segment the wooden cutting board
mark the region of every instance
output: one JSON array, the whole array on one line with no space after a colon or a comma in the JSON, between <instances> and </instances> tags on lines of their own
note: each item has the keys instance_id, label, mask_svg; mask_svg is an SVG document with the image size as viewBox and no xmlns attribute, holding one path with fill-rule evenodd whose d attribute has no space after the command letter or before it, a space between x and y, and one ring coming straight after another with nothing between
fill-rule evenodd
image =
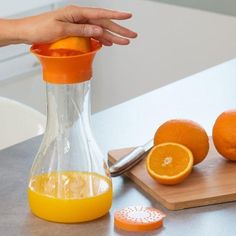
<instances>
[{"instance_id":1,"label":"wooden cutting board","mask_svg":"<svg viewBox=\"0 0 236 236\"><path fill-rule=\"evenodd\" d=\"M210 149L208 155L204 161L198 165L194 167L192 172L188 178L181 184L173 186L167 186L159 184L152 179L147 173L145 165L145 158L125 175L131 179L143 190L152 196L156 200L162 204L162 205L171 210L175 210L194 207L226 202L235 201L236 199L236 162L227 161L217 153L211 140L210 145ZM132 148L127 148L125 149L113 150L108 153L109 162L113 163L134 149Z\"/></svg>"}]
</instances>

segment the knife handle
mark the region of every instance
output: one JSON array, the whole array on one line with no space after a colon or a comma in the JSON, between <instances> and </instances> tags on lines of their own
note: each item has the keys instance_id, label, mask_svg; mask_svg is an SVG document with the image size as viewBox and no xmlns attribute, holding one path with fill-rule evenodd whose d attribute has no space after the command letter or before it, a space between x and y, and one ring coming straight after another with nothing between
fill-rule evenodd
<instances>
[{"instance_id":1,"label":"knife handle","mask_svg":"<svg viewBox=\"0 0 236 236\"><path fill-rule=\"evenodd\" d=\"M118 176L127 171L137 164L141 159L142 161L143 155L145 152L144 148L142 146L138 146L132 151L123 157L114 164L109 168L111 176L114 177Z\"/></svg>"}]
</instances>

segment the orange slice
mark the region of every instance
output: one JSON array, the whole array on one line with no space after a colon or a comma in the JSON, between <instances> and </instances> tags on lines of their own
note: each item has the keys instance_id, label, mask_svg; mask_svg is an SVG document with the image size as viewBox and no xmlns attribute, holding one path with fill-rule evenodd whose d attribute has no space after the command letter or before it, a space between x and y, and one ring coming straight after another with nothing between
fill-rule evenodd
<instances>
[{"instance_id":1,"label":"orange slice","mask_svg":"<svg viewBox=\"0 0 236 236\"><path fill-rule=\"evenodd\" d=\"M193 161L194 161L192 153L188 148L180 144L174 143L163 143L153 147L149 153L146 160L146 167L148 172L151 177L161 184L172 185L180 183L186 179L191 172L193 165Z\"/></svg>"},{"instance_id":2,"label":"orange slice","mask_svg":"<svg viewBox=\"0 0 236 236\"><path fill-rule=\"evenodd\" d=\"M128 231L147 231L154 230L161 227L163 224L163 220L166 216L166 215L157 209L149 207L141 206L131 206L119 210L115 212L114 219L115 226L120 229L122 229Z\"/></svg>"},{"instance_id":3,"label":"orange slice","mask_svg":"<svg viewBox=\"0 0 236 236\"><path fill-rule=\"evenodd\" d=\"M90 38L82 37L67 37L69 38L62 39L55 42L50 45L49 49L51 50L60 49L64 49L75 50L79 51L83 53L86 53L90 51L91 49Z\"/></svg>"}]
</instances>

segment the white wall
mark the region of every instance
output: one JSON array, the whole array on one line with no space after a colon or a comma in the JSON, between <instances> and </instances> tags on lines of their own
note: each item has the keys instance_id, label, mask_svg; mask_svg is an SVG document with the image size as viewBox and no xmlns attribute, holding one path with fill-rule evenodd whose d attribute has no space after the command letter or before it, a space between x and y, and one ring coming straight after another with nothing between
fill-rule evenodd
<instances>
[{"instance_id":1,"label":"white wall","mask_svg":"<svg viewBox=\"0 0 236 236\"><path fill-rule=\"evenodd\" d=\"M103 50L99 56L96 65L97 77L95 83L96 90L94 92L94 96L98 98L98 108L104 108L105 104L109 106L116 104L141 94L205 69L236 56L236 18L191 9L161 4L153 1L137 0L132 0L128 1L124 0L117 1L103 0L98 4L107 7L125 10L133 12L134 17L127 25L134 29L139 33L139 37L128 47L114 47L110 49Z\"/></svg>"},{"instance_id":2,"label":"white wall","mask_svg":"<svg viewBox=\"0 0 236 236\"><path fill-rule=\"evenodd\" d=\"M1 17L7 17L17 15L23 12L32 11L39 8L46 6L44 5L52 4L56 2L58 2L58 0L33 0L35 1L29 0L20 0L22 1L16 0L9 0L1 3L0 14Z\"/></svg>"},{"instance_id":3,"label":"white wall","mask_svg":"<svg viewBox=\"0 0 236 236\"><path fill-rule=\"evenodd\" d=\"M126 100L162 86L220 63L235 57L236 53L236 19L232 17L196 10L158 3L159 2L144 0L102 0L98 1L73 1L85 5L97 6L128 11L132 12L134 16L130 21L122 23L139 32L139 37L135 40L128 47L115 46L111 48L104 48L98 55L96 59L94 68L93 95L93 110L98 111L122 102ZM42 111L44 106L44 92L42 82L37 78L25 77L24 80L19 79L6 82L0 82L0 94L9 97L13 97ZM30 99L27 92L25 94L27 83L27 89L32 89Z\"/></svg>"},{"instance_id":4,"label":"white wall","mask_svg":"<svg viewBox=\"0 0 236 236\"><path fill-rule=\"evenodd\" d=\"M188 7L204 10L215 12L228 15L236 16L236 4L235 0L176 0L153 0L155 1L167 3Z\"/></svg>"}]
</instances>

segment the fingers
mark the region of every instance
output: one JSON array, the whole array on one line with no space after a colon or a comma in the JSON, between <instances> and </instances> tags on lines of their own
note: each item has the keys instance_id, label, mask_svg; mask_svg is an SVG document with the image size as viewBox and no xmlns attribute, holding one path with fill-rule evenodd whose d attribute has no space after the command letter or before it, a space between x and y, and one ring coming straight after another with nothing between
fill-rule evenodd
<instances>
[{"instance_id":1,"label":"fingers","mask_svg":"<svg viewBox=\"0 0 236 236\"><path fill-rule=\"evenodd\" d=\"M132 15L131 13L115 11L106 9L98 8L88 8L84 7L84 8L73 6L73 14L77 14L81 15L84 19L110 19L123 20L128 19L132 17Z\"/></svg>"},{"instance_id":2,"label":"fingers","mask_svg":"<svg viewBox=\"0 0 236 236\"><path fill-rule=\"evenodd\" d=\"M137 33L134 32L126 28L115 23L110 20L104 19L101 20L94 20L89 22L93 24L94 25L98 25L102 27L103 29L103 33L101 37L97 38L97 39L103 43L103 41L104 39L108 41L113 44L124 45L125 45L129 44L130 40L126 38L133 38L137 37ZM107 46L109 45L103 44ZM114 35L117 34L119 35ZM122 36L124 37L119 37Z\"/></svg>"},{"instance_id":3,"label":"fingers","mask_svg":"<svg viewBox=\"0 0 236 236\"><path fill-rule=\"evenodd\" d=\"M133 31L129 30L129 29L122 26L107 19L104 19L100 20L93 20L89 22L95 25L101 26L101 27L106 29L112 32L120 35L124 37L132 38L136 38L137 37L137 33Z\"/></svg>"},{"instance_id":4,"label":"fingers","mask_svg":"<svg viewBox=\"0 0 236 236\"><path fill-rule=\"evenodd\" d=\"M96 37L98 38L94 38L101 42L104 46L111 46L114 44L112 42L106 39L101 37Z\"/></svg>"},{"instance_id":5,"label":"fingers","mask_svg":"<svg viewBox=\"0 0 236 236\"><path fill-rule=\"evenodd\" d=\"M129 44L129 40L113 34L107 31L108 30L103 30L100 26L96 26L88 24L72 24L64 23L66 24L65 31L63 34L67 36L74 36L91 37L96 39L106 46L110 46L114 44L113 43L121 45L125 45Z\"/></svg>"},{"instance_id":6,"label":"fingers","mask_svg":"<svg viewBox=\"0 0 236 236\"><path fill-rule=\"evenodd\" d=\"M88 24L78 24L66 23L62 23L64 24L64 28L63 26L65 32L62 34L65 34L67 36L76 36L87 37L91 37L95 38L100 37L103 33L103 29L99 26Z\"/></svg>"},{"instance_id":7,"label":"fingers","mask_svg":"<svg viewBox=\"0 0 236 236\"><path fill-rule=\"evenodd\" d=\"M131 13L121 12L106 9L94 8L79 7L75 6L66 7L58 12L57 19L63 26L66 36L74 36L91 37L99 40L103 44L107 46L111 46L113 44L126 45L130 42L128 38L133 38L137 37L137 33L116 23L110 20L122 20L129 19L132 15Z\"/></svg>"},{"instance_id":8,"label":"fingers","mask_svg":"<svg viewBox=\"0 0 236 236\"><path fill-rule=\"evenodd\" d=\"M97 38L100 40L102 39L110 42L113 43L120 45L128 45L130 41L128 40L130 39L120 37L111 33L111 32L104 30L102 36Z\"/></svg>"}]
</instances>

